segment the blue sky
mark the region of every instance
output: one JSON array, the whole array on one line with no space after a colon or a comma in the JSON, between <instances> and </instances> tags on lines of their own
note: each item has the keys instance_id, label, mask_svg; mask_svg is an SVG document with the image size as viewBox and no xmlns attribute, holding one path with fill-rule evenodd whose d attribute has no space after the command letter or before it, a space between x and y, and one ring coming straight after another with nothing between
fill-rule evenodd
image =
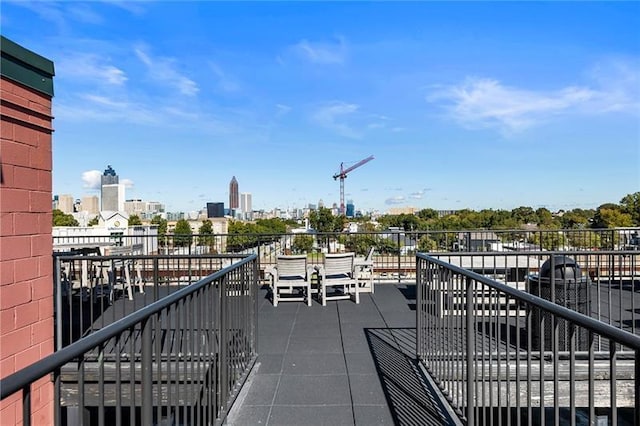
<instances>
[{"instance_id":1,"label":"blue sky","mask_svg":"<svg viewBox=\"0 0 640 426\"><path fill-rule=\"evenodd\" d=\"M54 61L56 67L54 108L53 194L72 193L76 198L97 193L96 179L109 163L128 185L127 197L164 202L170 211L198 211L208 201L228 201L228 183L235 174L241 192L252 192L254 209L302 207L322 199L326 204L339 203L339 183L331 178L343 162L347 166L373 154L376 159L352 172L345 181L346 199L353 199L357 208L384 210L402 206L435 209L545 207L552 209L592 208L640 190L640 2L496 2L352 2L27 2L2 1L0 9L2 35Z\"/></svg>"}]
</instances>

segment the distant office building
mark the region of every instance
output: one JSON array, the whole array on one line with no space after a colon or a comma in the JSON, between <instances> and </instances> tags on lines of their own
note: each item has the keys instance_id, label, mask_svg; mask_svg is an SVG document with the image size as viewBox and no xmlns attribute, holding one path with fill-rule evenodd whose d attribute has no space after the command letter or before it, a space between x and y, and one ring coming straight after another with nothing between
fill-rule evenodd
<instances>
[{"instance_id":1,"label":"distant office building","mask_svg":"<svg viewBox=\"0 0 640 426\"><path fill-rule=\"evenodd\" d=\"M101 211L124 211L125 193L125 188L123 184L119 184L119 178L114 169L109 164L101 177Z\"/></svg>"},{"instance_id":2,"label":"distant office building","mask_svg":"<svg viewBox=\"0 0 640 426\"><path fill-rule=\"evenodd\" d=\"M118 184L119 182L119 178L115 171L111 166L112 165L108 165L103 174L101 178L101 185L105 185Z\"/></svg>"},{"instance_id":3,"label":"distant office building","mask_svg":"<svg viewBox=\"0 0 640 426\"><path fill-rule=\"evenodd\" d=\"M147 203L140 199L132 199L124 201L124 210L127 214L131 215L136 214L134 215L139 215L147 211Z\"/></svg>"},{"instance_id":4,"label":"distant office building","mask_svg":"<svg viewBox=\"0 0 640 426\"><path fill-rule=\"evenodd\" d=\"M240 208L242 212L243 218L246 220L252 220L252 193L240 193Z\"/></svg>"},{"instance_id":5,"label":"distant office building","mask_svg":"<svg viewBox=\"0 0 640 426\"><path fill-rule=\"evenodd\" d=\"M93 215L98 214L100 209L99 206L99 201L98 197L94 195L95 196L86 196L82 198L79 207L79 211L85 211Z\"/></svg>"},{"instance_id":6,"label":"distant office building","mask_svg":"<svg viewBox=\"0 0 640 426\"><path fill-rule=\"evenodd\" d=\"M52 204L52 209L54 210L58 209L59 203L59 196L54 194Z\"/></svg>"},{"instance_id":7,"label":"distant office building","mask_svg":"<svg viewBox=\"0 0 640 426\"><path fill-rule=\"evenodd\" d=\"M324 206L324 202L321 198L318 202L318 209L320 209L324 207L325 205Z\"/></svg>"},{"instance_id":8,"label":"distant office building","mask_svg":"<svg viewBox=\"0 0 640 426\"><path fill-rule=\"evenodd\" d=\"M215 202L211 203L207 203L207 217L210 218L217 218L224 217L224 203L220 202Z\"/></svg>"},{"instance_id":9,"label":"distant office building","mask_svg":"<svg viewBox=\"0 0 640 426\"><path fill-rule=\"evenodd\" d=\"M74 211L74 199L72 195L67 194L63 194L58 196L58 209L67 214L75 212Z\"/></svg>"},{"instance_id":10,"label":"distant office building","mask_svg":"<svg viewBox=\"0 0 640 426\"><path fill-rule=\"evenodd\" d=\"M388 214L391 215L402 215L400 214L412 215L416 213L417 209L414 207L394 207L396 208L391 208L388 210Z\"/></svg>"},{"instance_id":11,"label":"distant office building","mask_svg":"<svg viewBox=\"0 0 640 426\"><path fill-rule=\"evenodd\" d=\"M150 213L158 213L165 212L165 205L159 202L155 201L150 201L148 202L147 203L147 212Z\"/></svg>"},{"instance_id":12,"label":"distant office building","mask_svg":"<svg viewBox=\"0 0 640 426\"><path fill-rule=\"evenodd\" d=\"M102 186L101 211L124 211L125 193L125 186L122 184L108 184Z\"/></svg>"},{"instance_id":13,"label":"distant office building","mask_svg":"<svg viewBox=\"0 0 640 426\"><path fill-rule=\"evenodd\" d=\"M238 183L235 177L234 175L229 185L229 209L231 210L238 209L239 207L239 194Z\"/></svg>"},{"instance_id":14,"label":"distant office building","mask_svg":"<svg viewBox=\"0 0 640 426\"><path fill-rule=\"evenodd\" d=\"M352 218L355 217L355 207L353 201L354 200L348 200L346 206L346 217Z\"/></svg>"}]
</instances>

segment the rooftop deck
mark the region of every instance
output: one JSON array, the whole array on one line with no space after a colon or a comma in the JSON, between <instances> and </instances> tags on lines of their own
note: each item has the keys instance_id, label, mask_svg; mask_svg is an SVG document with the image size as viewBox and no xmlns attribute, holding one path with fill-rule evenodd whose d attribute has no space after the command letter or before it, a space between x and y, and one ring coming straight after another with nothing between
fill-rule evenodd
<instances>
[{"instance_id":1,"label":"rooftop deck","mask_svg":"<svg viewBox=\"0 0 640 426\"><path fill-rule=\"evenodd\" d=\"M264 288L260 293L258 324L258 361L230 413L226 425L304 425L445 424L456 424L445 407L440 404L432 384L421 372L415 357L415 284L377 285L374 294L361 294L360 305L348 300L334 301L323 307L315 300L310 308L302 302L283 303L274 308Z\"/></svg>"}]
</instances>

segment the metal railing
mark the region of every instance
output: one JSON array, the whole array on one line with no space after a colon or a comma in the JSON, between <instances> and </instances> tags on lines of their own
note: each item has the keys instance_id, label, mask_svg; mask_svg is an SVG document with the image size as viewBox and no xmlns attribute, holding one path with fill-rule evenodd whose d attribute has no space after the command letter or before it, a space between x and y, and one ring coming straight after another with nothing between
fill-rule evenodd
<instances>
[{"instance_id":1,"label":"metal railing","mask_svg":"<svg viewBox=\"0 0 640 426\"><path fill-rule=\"evenodd\" d=\"M418 254L416 258L417 282L417 356L462 420L470 425L519 424L599 424L601 420L614 424L640 424L640 337L629 332L556 303L563 281L551 275L549 281L539 284L550 287L550 301L473 271L469 264L456 265L426 254ZM634 287L638 282L636 273L625 291L633 297ZM555 258L551 257L551 270L555 271ZM634 321L635 311L629 315ZM617 266L610 270L623 270Z\"/></svg>"},{"instance_id":2,"label":"metal railing","mask_svg":"<svg viewBox=\"0 0 640 426\"><path fill-rule=\"evenodd\" d=\"M176 255L172 256L160 255L149 256L126 254L109 256L72 252L54 253L54 289L56 336L56 348L59 349L136 311L141 308L230 265L247 256L241 254L233 255ZM127 250L120 253L131 253Z\"/></svg>"},{"instance_id":3,"label":"metal railing","mask_svg":"<svg viewBox=\"0 0 640 426\"><path fill-rule=\"evenodd\" d=\"M250 255L191 284L160 298L60 349L53 354L1 380L0 391L3 400L18 392L22 392L23 424L31 424L32 384L50 376L54 384L55 420L56 425L95 423L100 424L221 424L257 356L257 313L258 269L257 256ZM160 263L163 257L149 258Z\"/></svg>"},{"instance_id":4,"label":"metal railing","mask_svg":"<svg viewBox=\"0 0 640 426\"><path fill-rule=\"evenodd\" d=\"M228 253L258 254L262 270L274 265L279 254L308 254L312 263L322 263L323 254L345 251L351 251L363 257L371 247L375 247L374 260L375 280L381 281L415 279L415 266L414 257L417 252L506 252L572 250L612 250L633 249L640 250L640 246L632 246L633 236L640 234L640 228L617 228L613 229L518 230L452 230L408 231L397 229L373 232L293 233L271 234L209 234L185 236L177 235L148 236L142 235L90 236L54 237L54 247L64 248L96 244L105 245L102 254L110 250L109 246L120 246L143 245L143 254L186 255L217 254Z\"/></svg>"}]
</instances>

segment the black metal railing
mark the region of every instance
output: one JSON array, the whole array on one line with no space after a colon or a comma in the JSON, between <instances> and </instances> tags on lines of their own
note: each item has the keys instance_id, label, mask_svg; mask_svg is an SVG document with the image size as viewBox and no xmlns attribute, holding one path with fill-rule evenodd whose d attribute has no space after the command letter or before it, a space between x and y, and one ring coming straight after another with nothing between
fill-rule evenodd
<instances>
[{"instance_id":1,"label":"black metal railing","mask_svg":"<svg viewBox=\"0 0 640 426\"><path fill-rule=\"evenodd\" d=\"M56 336L56 349L59 349L136 311L141 308L230 265L247 256L242 254L230 255L156 255L152 256L132 255L130 251L121 247L110 256L96 255L95 249L87 253L86 249L74 252L54 253L54 289Z\"/></svg>"},{"instance_id":2,"label":"black metal railing","mask_svg":"<svg viewBox=\"0 0 640 426\"><path fill-rule=\"evenodd\" d=\"M415 278L415 266L414 257L417 252L441 253L458 252L584 251L605 250L640 250L640 246L633 245L634 239L640 232L640 228L616 228L612 229L517 230L452 230L408 231L396 229L372 232L295 233L269 234L209 234L185 236L169 234L165 235L69 236L54 237L54 248L65 250L72 248L100 246L102 254L107 254L115 247L142 247L141 254L189 255L239 253L259 255L261 270L274 265L279 254L308 254L312 263L322 263L324 253L351 251L363 257L374 246L374 281L400 281Z\"/></svg>"},{"instance_id":3,"label":"black metal railing","mask_svg":"<svg viewBox=\"0 0 640 426\"><path fill-rule=\"evenodd\" d=\"M640 424L640 337L627 331L558 304L562 286L568 281L581 286L582 276L557 277L552 273L547 281L539 281L538 285L550 288L550 300L531 294L505 282L501 282L471 270L481 266L458 261L459 265L425 254L418 254L416 259L417 281L417 356L462 420L470 425L519 424ZM565 267L574 264L551 256L551 272L558 266ZM634 286L639 283L635 274L623 297L635 296ZM610 271L623 270L619 264L613 264ZM545 278L537 264L538 280ZM635 312L629 312L628 317L635 321Z\"/></svg>"},{"instance_id":4,"label":"black metal railing","mask_svg":"<svg viewBox=\"0 0 640 426\"><path fill-rule=\"evenodd\" d=\"M58 350L53 354L1 380L0 391L3 400L18 392L22 392L23 410L22 424L31 424L31 388L34 383L51 376L55 391L55 424L85 424L87 419L98 424L221 424L257 356L257 310L258 272L257 256L251 255L241 259L229 259L230 265L145 305L140 305L136 310ZM164 257L143 258L160 264Z\"/></svg>"}]
</instances>

